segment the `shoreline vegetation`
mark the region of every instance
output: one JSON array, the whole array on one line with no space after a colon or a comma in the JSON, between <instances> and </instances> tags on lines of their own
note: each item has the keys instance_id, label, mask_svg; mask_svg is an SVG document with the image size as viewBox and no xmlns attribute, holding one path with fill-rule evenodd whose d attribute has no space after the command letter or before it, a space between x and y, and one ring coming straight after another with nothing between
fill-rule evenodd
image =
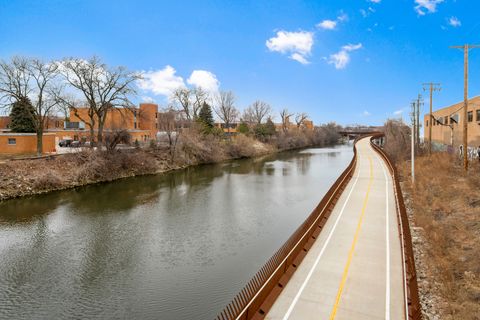
<instances>
[{"instance_id":1,"label":"shoreline vegetation","mask_svg":"<svg viewBox=\"0 0 480 320\"><path fill-rule=\"evenodd\" d=\"M480 186L480 162L472 160L469 172L464 171L460 157L443 152L435 152L430 156L426 154L424 146L419 146L415 162L415 184L411 183L410 168L410 128L398 120L389 120L385 125L385 149L396 163L410 223L422 312L425 319L480 319L480 311L478 307L480 300L480 265L477 260L480 255L480 219L480 197L478 193Z\"/></svg>"},{"instance_id":2,"label":"shoreline vegetation","mask_svg":"<svg viewBox=\"0 0 480 320\"><path fill-rule=\"evenodd\" d=\"M98 183L109 182L124 178L144 175L159 174L192 166L222 162L235 159L250 158L291 150L310 147L321 147L333 145L341 141L338 133L339 127L333 123L320 126L311 131L303 130L288 132L278 132L267 139L258 139L253 135L241 134L228 138L213 134L202 134L199 128L192 127L181 134L174 149L169 145L153 142L146 146L129 149L118 149L100 151L86 148L78 152L59 155L54 157L9 161L0 164L0 201L79 187Z\"/></svg>"}]
</instances>

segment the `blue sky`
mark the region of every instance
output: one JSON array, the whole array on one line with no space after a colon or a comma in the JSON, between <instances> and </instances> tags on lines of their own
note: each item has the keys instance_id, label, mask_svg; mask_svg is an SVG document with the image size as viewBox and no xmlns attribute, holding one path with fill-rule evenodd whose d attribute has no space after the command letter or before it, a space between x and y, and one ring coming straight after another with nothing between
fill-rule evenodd
<instances>
[{"instance_id":1,"label":"blue sky","mask_svg":"<svg viewBox=\"0 0 480 320\"><path fill-rule=\"evenodd\" d=\"M166 105L168 90L177 85L201 85L212 90L231 90L236 93L239 110L257 99L268 101L276 111L286 107L293 112L307 112L316 123L334 121L343 124L381 124L388 117L408 117L409 102L422 90L421 83L429 81L441 82L443 90L435 95L434 105L438 108L463 100L463 56L460 50L448 49L452 45L480 42L480 2L469 0L406 0L242 1L87 1L30 1L0 0L0 59L8 59L15 54L51 59L73 56L86 58L96 54L111 66L123 65L134 71L145 71L146 77L139 90L140 99L152 99L162 105ZM480 93L480 49L470 51L470 97Z\"/></svg>"}]
</instances>

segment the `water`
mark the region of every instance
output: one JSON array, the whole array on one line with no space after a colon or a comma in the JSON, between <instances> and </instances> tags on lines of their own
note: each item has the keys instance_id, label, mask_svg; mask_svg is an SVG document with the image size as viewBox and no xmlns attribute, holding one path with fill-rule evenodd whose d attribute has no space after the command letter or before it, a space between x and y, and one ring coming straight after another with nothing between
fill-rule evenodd
<instances>
[{"instance_id":1,"label":"water","mask_svg":"<svg viewBox=\"0 0 480 320\"><path fill-rule=\"evenodd\" d=\"M0 319L213 319L304 220L318 203L323 195L348 164L353 156L351 146L341 146L331 149L311 149L284 153L259 159L238 160L220 164L194 167L164 175L131 178L106 184L95 185L0 203Z\"/></svg>"}]
</instances>

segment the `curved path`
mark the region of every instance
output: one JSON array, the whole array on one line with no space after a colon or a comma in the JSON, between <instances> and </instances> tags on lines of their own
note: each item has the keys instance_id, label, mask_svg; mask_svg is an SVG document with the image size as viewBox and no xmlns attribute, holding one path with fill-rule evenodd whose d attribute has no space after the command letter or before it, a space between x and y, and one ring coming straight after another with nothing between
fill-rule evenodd
<instances>
[{"instance_id":1,"label":"curved path","mask_svg":"<svg viewBox=\"0 0 480 320\"><path fill-rule=\"evenodd\" d=\"M371 147L369 137L357 142L357 164L353 177L337 203L323 230L306 256L267 314L266 319L317 319L405 319L404 276L403 278L402 255L395 199L392 178L383 160Z\"/></svg>"}]
</instances>

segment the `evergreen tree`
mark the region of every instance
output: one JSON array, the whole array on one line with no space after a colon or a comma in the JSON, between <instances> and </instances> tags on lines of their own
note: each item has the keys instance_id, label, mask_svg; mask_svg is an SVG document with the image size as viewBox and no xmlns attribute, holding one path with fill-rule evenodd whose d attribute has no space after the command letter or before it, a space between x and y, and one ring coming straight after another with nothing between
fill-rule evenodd
<instances>
[{"instance_id":1,"label":"evergreen tree","mask_svg":"<svg viewBox=\"0 0 480 320\"><path fill-rule=\"evenodd\" d=\"M205 129L212 129L214 126L214 120L211 106L205 102L204 102L199 112L199 116L198 120L207 128Z\"/></svg>"},{"instance_id":2,"label":"evergreen tree","mask_svg":"<svg viewBox=\"0 0 480 320\"><path fill-rule=\"evenodd\" d=\"M276 129L275 125L271 119L272 118L268 118L268 119L265 125L266 133L269 136L271 136L275 135L276 131Z\"/></svg>"},{"instance_id":3,"label":"evergreen tree","mask_svg":"<svg viewBox=\"0 0 480 320\"><path fill-rule=\"evenodd\" d=\"M28 98L20 100L13 103L11 108L10 119L11 121L9 127L12 132L25 133L31 133L36 132L35 119L35 111L33 106Z\"/></svg>"},{"instance_id":4,"label":"evergreen tree","mask_svg":"<svg viewBox=\"0 0 480 320\"><path fill-rule=\"evenodd\" d=\"M250 131L249 127L243 120L239 125L237 129L238 132L244 134L248 134Z\"/></svg>"}]
</instances>

